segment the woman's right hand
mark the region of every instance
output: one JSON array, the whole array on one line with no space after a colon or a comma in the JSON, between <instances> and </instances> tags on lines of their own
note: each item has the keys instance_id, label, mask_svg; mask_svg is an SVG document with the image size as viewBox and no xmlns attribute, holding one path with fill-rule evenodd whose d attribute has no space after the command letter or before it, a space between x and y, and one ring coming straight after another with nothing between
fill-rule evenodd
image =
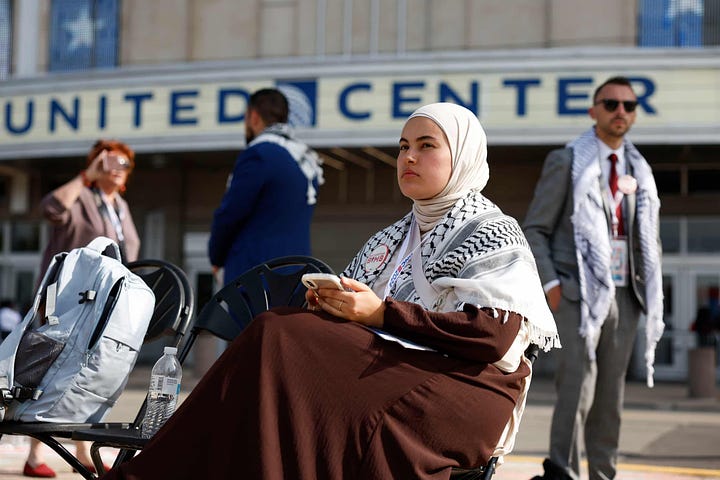
<instances>
[{"instance_id":1,"label":"woman's right hand","mask_svg":"<svg viewBox=\"0 0 720 480\"><path fill-rule=\"evenodd\" d=\"M346 277L340 277L341 283L345 290L338 290L334 288L321 288L316 291L310 289L306 292L305 296L309 309L314 310L321 309L340 318L375 327L383 327L385 303L367 285Z\"/></svg>"},{"instance_id":2,"label":"woman's right hand","mask_svg":"<svg viewBox=\"0 0 720 480\"><path fill-rule=\"evenodd\" d=\"M88 182L92 183L98 180L103 175L104 171L103 163L107 156L107 150L102 150L98 155L90 164L85 171L85 178Z\"/></svg>"},{"instance_id":3,"label":"woman's right hand","mask_svg":"<svg viewBox=\"0 0 720 480\"><path fill-rule=\"evenodd\" d=\"M546 296L550 310L556 313L559 307L562 296L562 289L560 285L552 287L547 293L546 291Z\"/></svg>"}]
</instances>

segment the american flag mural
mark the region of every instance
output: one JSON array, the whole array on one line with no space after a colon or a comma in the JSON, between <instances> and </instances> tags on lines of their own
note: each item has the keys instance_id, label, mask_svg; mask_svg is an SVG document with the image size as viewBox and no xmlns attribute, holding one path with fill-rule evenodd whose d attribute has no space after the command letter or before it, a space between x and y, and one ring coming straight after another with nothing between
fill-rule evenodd
<instances>
[{"instance_id":1,"label":"american flag mural","mask_svg":"<svg viewBox=\"0 0 720 480\"><path fill-rule=\"evenodd\" d=\"M9 73L11 57L11 15L10 0L0 0L0 80L6 79Z\"/></svg>"},{"instance_id":2,"label":"american flag mural","mask_svg":"<svg viewBox=\"0 0 720 480\"><path fill-rule=\"evenodd\" d=\"M638 45L642 47L698 47L704 45L703 34L703 21L705 14L705 0L641 0L640 4Z\"/></svg>"},{"instance_id":3,"label":"american flag mural","mask_svg":"<svg viewBox=\"0 0 720 480\"><path fill-rule=\"evenodd\" d=\"M50 71L69 71L100 67L113 67L117 64L118 48L118 30L119 0L53 0L51 9L50 44Z\"/></svg>"}]
</instances>

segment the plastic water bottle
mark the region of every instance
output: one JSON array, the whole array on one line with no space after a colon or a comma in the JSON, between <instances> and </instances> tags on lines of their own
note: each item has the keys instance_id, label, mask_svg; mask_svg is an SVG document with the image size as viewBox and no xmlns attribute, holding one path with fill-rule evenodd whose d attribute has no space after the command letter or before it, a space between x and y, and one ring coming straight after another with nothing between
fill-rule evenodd
<instances>
[{"instance_id":1,"label":"plastic water bottle","mask_svg":"<svg viewBox=\"0 0 720 480\"><path fill-rule=\"evenodd\" d=\"M151 438L174 412L181 386L182 368L176 356L177 348L173 347L165 347L163 356L157 361L152 369L146 413L142 425L142 438Z\"/></svg>"}]
</instances>

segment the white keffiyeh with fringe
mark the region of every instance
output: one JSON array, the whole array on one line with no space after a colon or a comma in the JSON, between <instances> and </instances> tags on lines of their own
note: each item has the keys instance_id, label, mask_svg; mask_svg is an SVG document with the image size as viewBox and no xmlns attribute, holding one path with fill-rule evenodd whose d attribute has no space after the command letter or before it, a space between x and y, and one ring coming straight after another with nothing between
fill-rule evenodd
<instances>
[{"instance_id":1,"label":"white keffiyeh with fringe","mask_svg":"<svg viewBox=\"0 0 720 480\"><path fill-rule=\"evenodd\" d=\"M610 230L597 229L597 225L608 225L602 197L603 193L600 183L601 169L598 159L599 153L598 140L592 128L566 145L573 150L572 178L574 204L572 221L578 266L581 298L581 316L580 335L587 340L589 355L594 359L595 350L593 346L599 335L603 323L608 315L615 291L611 273L611 259ZM638 231L646 285L646 349L647 385L653 387L655 348L664 331L663 308L662 275L658 242L659 214L660 203L651 169L647 162L630 141L625 138L624 143L625 157L637 182L635 224Z\"/></svg>"}]
</instances>

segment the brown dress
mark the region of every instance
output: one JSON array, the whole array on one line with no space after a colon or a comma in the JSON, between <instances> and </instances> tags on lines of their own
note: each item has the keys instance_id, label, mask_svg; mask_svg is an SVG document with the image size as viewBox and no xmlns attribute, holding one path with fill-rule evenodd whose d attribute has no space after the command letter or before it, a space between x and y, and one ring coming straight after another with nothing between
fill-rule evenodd
<instances>
[{"instance_id":1,"label":"brown dress","mask_svg":"<svg viewBox=\"0 0 720 480\"><path fill-rule=\"evenodd\" d=\"M448 479L451 466L471 467L487 463L515 405L523 378L530 373L524 364L514 373L504 373L490 364L500 359L516 338L522 318L512 313L504 325L502 311L496 319L491 310L466 307L465 312L431 313L414 304L387 299L384 330L443 350L447 354L409 349L382 339L361 325L325 314L296 309L276 309L259 316L229 347L166 424L138 456L110 472L102 479L264 479L268 480L373 479Z\"/></svg>"}]
</instances>

